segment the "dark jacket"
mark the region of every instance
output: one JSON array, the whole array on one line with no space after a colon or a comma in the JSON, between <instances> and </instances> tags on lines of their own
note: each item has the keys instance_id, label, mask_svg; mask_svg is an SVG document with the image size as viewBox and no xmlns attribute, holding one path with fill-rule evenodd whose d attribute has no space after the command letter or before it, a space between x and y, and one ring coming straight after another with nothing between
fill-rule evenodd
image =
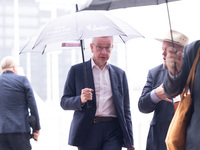
<instances>
[{"instance_id":1,"label":"dark jacket","mask_svg":"<svg viewBox=\"0 0 200 150\"><path fill-rule=\"evenodd\" d=\"M192 106L193 112L191 118L191 120L187 128L187 132L186 145L185 150L195 150L199 149L200 145L200 90L199 92L200 86L200 63L198 62L194 79L194 83L192 97L193 102ZM174 79L173 81L170 77L168 73L166 74L164 82L164 88L165 92L168 97L172 97L177 95L181 93L185 86L188 75L192 66L197 53L197 51L200 45L200 41L195 41L185 46L184 51L183 63L181 76Z\"/></svg>"},{"instance_id":2,"label":"dark jacket","mask_svg":"<svg viewBox=\"0 0 200 150\"><path fill-rule=\"evenodd\" d=\"M91 61L87 61L86 64L88 80L88 87L94 89L93 96L92 104L92 108L87 108L87 103L81 108L81 101L80 97L82 88L85 88L83 70L83 64L79 64L71 67L65 84L63 97L61 99L61 107L65 110L74 110L74 114L73 119L71 125L69 136L69 145L79 146L83 143L86 138L91 126L93 125L93 120L95 116L96 108L96 100L94 83L91 65ZM117 115L121 128L123 134L124 144L125 147L131 147L133 144L132 125L130 108L129 97L129 91L126 76L124 71L117 67L109 64L109 69L113 98Z\"/></svg>"},{"instance_id":3,"label":"dark jacket","mask_svg":"<svg viewBox=\"0 0 200 150\"><path fill-rule=\"evenodd\" d=\"M174 108L173 103L172 103L162 100L156 104L152 100L150 95L151 91L155 89L160 86L163 82L165 73L166 73L166 69L164 69L162 64L158 66L150 70L149 70L147 78L146 84L143 89L141 96L139 99L138 105L139 109L142 113L149 113L154 112L153 118L151 122L147 140L147 143L146 150L166 150L165 138L167 133L168 128L173 116L174 112Z\"/></svg>"},{"instance_id":4,"label":"dark jacket","mask_svg":"<svg viewBox=\"0 0 200 150\"><path fill-rule=\"evenodd\" d=\"M28 109L30 109L31 115L33 115L36 119L36 130L40 130L40 125L38 112L34 96L30 84L28 80L25 76L21 76L14 73L10 71L7 71L0 76L0 133L7 133L26 132L30 132L29 117L29 113Z\"/></svg>"}]
</instances>

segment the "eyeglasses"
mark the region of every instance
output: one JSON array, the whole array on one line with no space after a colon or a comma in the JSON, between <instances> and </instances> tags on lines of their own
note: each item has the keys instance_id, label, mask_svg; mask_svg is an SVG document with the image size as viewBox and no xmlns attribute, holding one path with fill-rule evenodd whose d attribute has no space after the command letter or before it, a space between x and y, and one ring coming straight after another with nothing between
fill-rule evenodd
<instances>
[{"instance_id":1,"label":"eyeglasses","mask_svg":"<svg viewBox=\"0 0 200 150\"><path fill-rule=\"evenodd\" d=\"M97 51L101 51L105 48L106 51L109 52L111 51L113 47L111 46L105 47L101 46L97 46L93 43L94 46L96 47Z\"/></svg>"}]
</instances>

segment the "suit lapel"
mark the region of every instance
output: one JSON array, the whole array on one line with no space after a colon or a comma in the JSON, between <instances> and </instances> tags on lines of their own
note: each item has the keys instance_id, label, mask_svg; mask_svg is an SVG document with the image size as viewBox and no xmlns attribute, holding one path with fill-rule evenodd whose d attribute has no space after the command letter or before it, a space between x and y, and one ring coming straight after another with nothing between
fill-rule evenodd
<instances>
[{"instance_id":1,"label":"suit lapel","mask_svg":"<svg viewBox=\"0 0 200 150\"><path fill-rule=\"evenodd\" d=\"M116 98L115 98L117 94L118 90L118 82L120 81L117 80L116 73L112 66L113 65L109 65L109 70L110 78L111 86L113 97L114 103L115 101Z\"/></svg>"}]
</instances>

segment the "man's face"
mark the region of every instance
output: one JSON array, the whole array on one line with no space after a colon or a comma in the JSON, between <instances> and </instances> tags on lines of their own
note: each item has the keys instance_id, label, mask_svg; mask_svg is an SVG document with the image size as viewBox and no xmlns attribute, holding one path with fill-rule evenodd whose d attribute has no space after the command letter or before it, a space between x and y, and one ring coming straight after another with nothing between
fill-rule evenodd
<instances>
[{"instance_id":1,"label":"man's face","mask_svg":"<svg viewBox=\"0 0 200 150\"><path fill-rule=\"evenodd\" d=\"M164 67L166 67L165 63L166 65L166 59L167 51L166 51L168 47L172 47L172 43L168 41L164 41L162 47L163 53L162 51L163 59L164 63L163 61L164 65ZM183 52L183 49L184 47L174 43L174 48L181 52Z\"/></svg>"},{"instance_id":2,"label":"man's face","mask_svg":"<svg viewBox=\"0 0 200 150\"><path fill-rule=\"evenodd\" d=\"M93 59L96 65L101 69L104 67L107 62L107 61L110 57L113 45L113 38L111 37L97 37L99 38L94 38L93 43L90 44L91 50L91 51L93 54Z\"/></svg>"}]
</instances>

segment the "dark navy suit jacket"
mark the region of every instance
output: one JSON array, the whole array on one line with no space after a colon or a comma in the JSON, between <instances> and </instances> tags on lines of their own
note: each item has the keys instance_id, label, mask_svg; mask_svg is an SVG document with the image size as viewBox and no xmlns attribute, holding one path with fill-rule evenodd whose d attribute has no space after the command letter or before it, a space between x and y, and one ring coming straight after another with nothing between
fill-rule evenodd
<instances>
[{"instance_id":1,"label":"dark navy suit jacket","mask_svg":"<svg viewBox=\"0 0 200 150\"><path fill-rule=\"evenodd\" d=\"M200 62L200 58L197 64L194 78L194 82L192 96L192 113L190 122L187 127L186 141L185 150L195 150L200 149ZM191 43L185 46L184 51L183 63L181 76L176 78L175 80L172 80L168 74L169 73L166 74L164 82L164 88L165 92L169 97L173 97L181 93L185 86L190 70L192 67L194 61L197 54L198 49L200 45L200 40Z\"/></svg>"},{"instance_id":2,"label":"dark navy suit jacket","mask_svg":"<svg viewBox=\"0 0 200 150\"><path fill-rule=\"evenodd\" d=\"M0 76L0 133L7 133L26 132L30 132L29 117L28 107L30 109L31 115L35 116L36 120L36 130L40 130L40 124L39 119L38 112L32 89L28 80L25 76L21 76L14 73L10 71L7 71Z\"/></svg>"},{"instance_id":3,"label":"dark navy suit jacket","mask_svg":"<svg viewBox=\"0 0 200 150\"><path fill-rule=\"evenodd\" d=\"M150 95L151 91L155 89L160 86L163 82L166 71L166 69L163 69L163 65L162 64L158 66L150 70L149 70L147 78L146 84L143 89L141 96L139 99L138 106L140 111L144 113L149 113L154 112L153 118L151 122L147 140L147 143L146 150L166 150L165 138L166 136L169 125L174 114L174 108L173 103L168 102L163 100L155 104L152 100Z\"/></svg>"},{"instance_id":4,"label":"dark navy suit jacket","mask_svg":"<svg viewBox=\"0 0 200 150\"><path fill-rule=\"evenodd\" d=\"M71 125L69 136L69 141L68 141L70 145L79 146L83 143L87 136L88 132L93 124L93 120L95 116L96 108L96 100L94 83L91 65L91 60L86 62L87 73L88 81L88 87L94 89L92 102L90 104L93 108L88 108L86 103L82 108L81 103L81 99L80 97L82 88L85 88L85 84L83 70L83 64L79 64L71 67L65 84L63 97L61 99L61 107L65 110L75 110L73 118ZM109 69L113 98L117 115L123 134L124 147L131 147L133 144L132 125L130 108L129 97L129 92L126 75L124 71L117 67L109 64Z\"/></svg>"}]
</instances>

